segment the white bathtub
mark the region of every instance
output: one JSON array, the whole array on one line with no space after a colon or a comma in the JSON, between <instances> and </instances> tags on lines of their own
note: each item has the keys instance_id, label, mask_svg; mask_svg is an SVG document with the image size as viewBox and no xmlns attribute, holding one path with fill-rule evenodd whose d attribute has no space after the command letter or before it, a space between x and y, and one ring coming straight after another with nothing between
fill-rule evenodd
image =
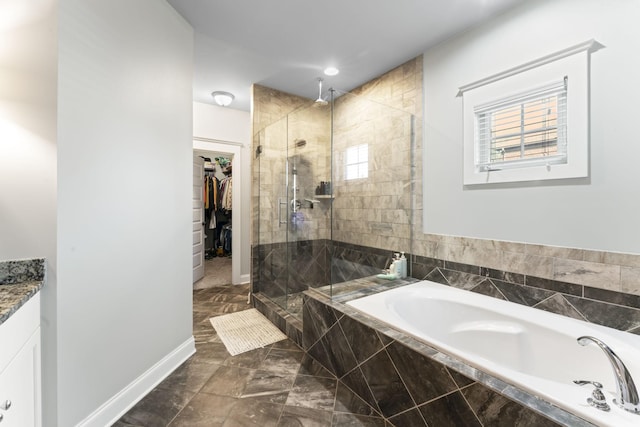
<instances>
[{"instance_id":1,"label":"white bathtub","mask_svg":"<svg viewBox=\"0 0 640 427\"><path fill-rule=\"evenodd\" d=\"M583 347L577 343L577 338L584 335L593 336L605 342L622 359L634 379L636 386L640 387L640 336L554 314L428 281L424 281L346 302L351 306L421 340L443 352L461 360L472 366L542 398L579 417L601 426L640 426L640 416L622 410L613 403L616 389L613 368L602 350L593 343ZM587 404L586 399L594 388L590 385L578 386L572 380L588 380L600 382L611 408L609 412L600 411Z\"/></svg>"}]
</instances>

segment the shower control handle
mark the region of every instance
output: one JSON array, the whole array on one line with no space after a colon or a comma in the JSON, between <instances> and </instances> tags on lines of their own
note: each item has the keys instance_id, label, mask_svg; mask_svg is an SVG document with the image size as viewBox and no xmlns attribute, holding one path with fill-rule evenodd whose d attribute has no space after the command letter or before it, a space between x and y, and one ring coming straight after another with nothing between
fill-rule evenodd
<instances>
[{"instance_id":1,"label":"shower control handle","mask_svg":"<svg viewBox=\"0 0 640 427\"><path fill-rule=\"evenodd\" d=\"M601 383L593 381L579 380L574 380L573 382L578 385L583 385L590 384L595 387L592 393L592 396L587 399L588 403L598 409L604 411L610 411L610 405L606 401L606 399L601 389L603 387Z\"/></svg>"},{"instance_id":2,"label":"shower control handle","mask_svg":"<svg viewBox=\"0 0 640 427\"><path fill-rule=\"evenodd\" d=\"M287 224L287 220L286 215L284 221L282 218L282 207L284 204L285 208L284 210L285 212L285 216L287 211L288 203L286 199L284 201L281 197L278 200L278 218L279 226L283 224Z\"/></svg>"}]
</instances>

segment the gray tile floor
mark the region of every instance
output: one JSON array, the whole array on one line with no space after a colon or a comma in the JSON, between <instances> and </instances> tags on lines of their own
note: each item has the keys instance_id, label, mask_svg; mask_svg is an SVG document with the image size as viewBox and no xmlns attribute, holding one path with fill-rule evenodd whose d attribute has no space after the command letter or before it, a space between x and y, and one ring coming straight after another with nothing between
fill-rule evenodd
<instances>
[{"instance_id":1,"label":"gray tile floor","mask_svg":"<svg viewBox=\"0 0 640 427\"><path fill-rule=\"evenodd\" d=\"M337 426L385 426L384 420L348 389L337 382L336 378L308 356L289 339L272 345L236 356L230 356L209 322L210 317L251 308L247 303L248 286L235 286L227 285L194 290L194 334L197 352L113 425L117 427L172 427L187 426L191 427L296 426L312 427Z\"/></svg>"},{"instance_id":2,"label":"gray tile floor","mask_svg":"<svg viewBox=\"0 0 640 427\"><path fill-rule=\"evenodd\" d=\"M204 261L204 277L195 283L194 284L193 289L202 289L211 287L220 286L232 283L232 258L227 256L215 257Z\"/></svg>"}]
</instances>

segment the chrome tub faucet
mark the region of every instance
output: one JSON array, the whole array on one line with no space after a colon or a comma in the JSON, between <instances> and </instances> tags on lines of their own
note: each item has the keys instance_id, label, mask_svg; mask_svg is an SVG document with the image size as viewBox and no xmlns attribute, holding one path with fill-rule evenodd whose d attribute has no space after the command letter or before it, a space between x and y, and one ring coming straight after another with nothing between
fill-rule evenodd
<instances>
[{"instance_id":1,"label":"chrome tub faucet","mask_svg":"<svg viewBox=\"0 0 640 427\"><path fill-rule=\"evenodd\" d=\"M622 361L609 346L597 338L590 336L580 336L577 340L580 345L585 346L592 342L598 345L603 351L611 363L616 381L617 391L617 399L613 399L615 404L625 410L640 415L640 400L637 389L630 373Z\"/></svg>"}]
</instances>

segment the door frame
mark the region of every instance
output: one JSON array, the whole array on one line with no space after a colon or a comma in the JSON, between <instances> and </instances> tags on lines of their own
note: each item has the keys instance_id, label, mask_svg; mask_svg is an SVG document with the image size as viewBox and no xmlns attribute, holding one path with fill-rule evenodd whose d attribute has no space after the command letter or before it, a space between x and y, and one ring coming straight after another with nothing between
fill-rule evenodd
<instances>
[{"instance_id":1,"label":"door frame","mask_svg":"<svg viewBox=\"0 0 640 427\"><path fill-rule=\"evenodd\" d=\"M248 274L242 276L241 267L242 245L246 237L243 235L242 216L243 210L249 207L243 206L241 194L241 190L243 185L243 168L247 167L242 156L244 144L230 141L223 141L204 138L199 138L193 137L193 150L200 150L232 154L233 156L233 174L232 197L233 208L232 211L232 285L248 283L250 278Z\"/></svg>"}]
</instances>

